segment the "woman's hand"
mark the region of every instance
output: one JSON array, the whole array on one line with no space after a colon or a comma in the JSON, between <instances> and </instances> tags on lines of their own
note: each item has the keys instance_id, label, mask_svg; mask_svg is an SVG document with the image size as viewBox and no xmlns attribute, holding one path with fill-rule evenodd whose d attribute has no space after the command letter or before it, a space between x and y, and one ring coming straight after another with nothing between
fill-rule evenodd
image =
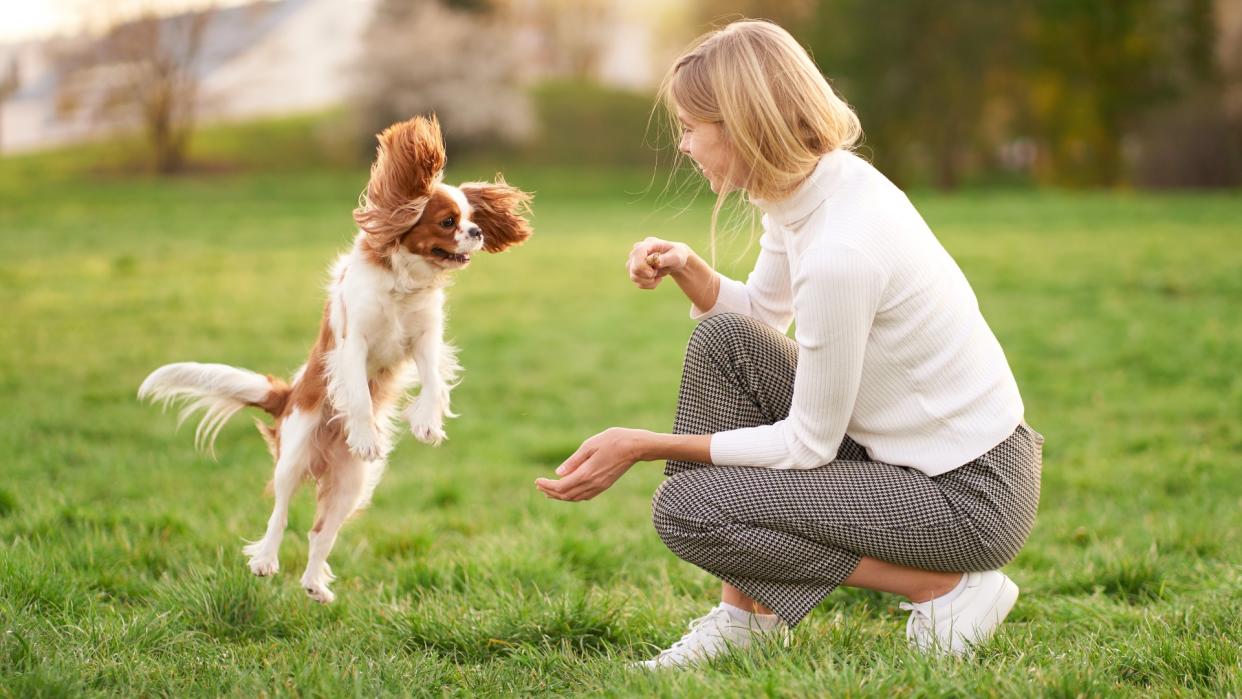
<instances>
[{"instance_id":1,"label":"woman's hand","mask_svg":"<svg viewBox=\"0 0 1242 699\"><path fill-rule=\"evenodd\" d=\"M655 289L665 276L684 270L693 254L690 248L684 243L667 241L652 237L648 237L642 241L635 243L627 260L627 269L630 279L641 289Z\"/></svg>"},{"instance_id":2,"label":"woman's hand","mask_svg":"<svg viewBox=\"0 0 1242 699\"><path fill-rule=\"evenodd\" d=\"M611 428L589 438L565 461L555 470L559 480L540 478L535 481L536 485L547 497L568 501L588 500L607 489L627 471L635 462L646 459L644 452L654 434L644 430L620 428Z\"/></svg>"}]
</instances>

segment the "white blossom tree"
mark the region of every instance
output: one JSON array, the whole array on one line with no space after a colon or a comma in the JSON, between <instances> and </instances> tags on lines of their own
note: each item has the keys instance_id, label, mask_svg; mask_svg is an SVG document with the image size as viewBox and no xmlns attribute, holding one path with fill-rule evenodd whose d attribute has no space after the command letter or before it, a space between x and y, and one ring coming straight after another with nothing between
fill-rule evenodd
<instances>
[{"instance_id":1,"label":"white blossom tree","mask_svg":"<svg viewBox=\"0 0 1242 699\"><path fill-rule=\"evenodd\" d=\"M365 50L355 70L355 108L358 126L369 145L372 134L389 123L418 114L437 113L449 147L473 146L496 141L519 142L531 134L534 122L532 106L518 82L520 73L512 35L485 3L456 3L451 7L437 0L391 0L380 3L367 33Z\"/></svg>"}]
</instances>

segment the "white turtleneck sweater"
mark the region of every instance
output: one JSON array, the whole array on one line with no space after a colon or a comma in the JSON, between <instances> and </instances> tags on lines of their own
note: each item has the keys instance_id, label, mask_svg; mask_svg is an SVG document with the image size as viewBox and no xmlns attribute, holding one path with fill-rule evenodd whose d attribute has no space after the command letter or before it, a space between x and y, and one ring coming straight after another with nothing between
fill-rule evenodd
<instances>
[{"instance_id":1,"label":"white turtleneck sweater","mask_svg":"<svg viewBox=\"0 0 1242 699\"><path fill-rule=\"evenodd\" d=\"M712 463L806 470L832 462L846 433L865 448L873 460L914 468L934 477L971 461L1009 437L1024 417L1018 388L1000 345L981 314L976 297L963 274L901 190L868 163L846 150L825 155L809 178L790 197L777 201L753 201L765 212L758 261L745 283L722 276L719 296L711 310L691 309L695 320L730 311L753 317L785 334L794 320L799 353L790 415L775 424L724 431L711 436Z\"/></svg>"}]
</instances>

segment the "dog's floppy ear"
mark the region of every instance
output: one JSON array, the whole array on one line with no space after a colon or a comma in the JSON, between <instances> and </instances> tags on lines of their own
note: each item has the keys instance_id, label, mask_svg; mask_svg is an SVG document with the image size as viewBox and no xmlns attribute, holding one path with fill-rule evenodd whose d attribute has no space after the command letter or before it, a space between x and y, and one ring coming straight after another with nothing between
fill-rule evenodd
<instances>
[{"instance_id":1,"label":"dog's floppy ear","mask_svg":"<svg viewBox=\"0 0 1242 699\"><path fill-rule=\"evenodd\" d=\"M391 125L378 135L377 157L372 167L368 186L354 212L354 218L360 228L372 236L374 248L385 250L398 240L402 234L417 223L434 189L442 177L446 159L441 130L435 115L428 118L418 117Z\"/></svg>"},{"instance_id":2,"label":"dog's floppy ear","mask_svg":"<svg viewBox=\"0 0 1242 699\"><path fill-rule=\"evenodd\" d=\"M520 244L532 235L533 231L527 219L530 214L530 203L532 195L507 184L501 175L497 175L495 182L465 182L460 187L472 209L471 220L483 230L484 248L487 252L496 253L514 245Z\"/></svg>"}]
</instances>

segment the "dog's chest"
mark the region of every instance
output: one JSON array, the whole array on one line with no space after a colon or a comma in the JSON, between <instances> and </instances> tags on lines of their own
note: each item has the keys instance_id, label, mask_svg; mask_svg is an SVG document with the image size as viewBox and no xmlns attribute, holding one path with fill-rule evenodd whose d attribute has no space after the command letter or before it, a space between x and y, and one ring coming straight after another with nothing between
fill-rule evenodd
<instances>
[{"instance_id":1,"label":"dog's chest","mask_svg":"<svg viewBox=\"0 0 1242 699\"><path fill-rule=\"evenodd\" d=\"M413 357L418 343L428 333L438 333L441 317L435 298L423 298L386 298L381 300L375 316L377 323L368 333L372 363L377 366L392 367Z\"/></svg>"}]
</instances>

